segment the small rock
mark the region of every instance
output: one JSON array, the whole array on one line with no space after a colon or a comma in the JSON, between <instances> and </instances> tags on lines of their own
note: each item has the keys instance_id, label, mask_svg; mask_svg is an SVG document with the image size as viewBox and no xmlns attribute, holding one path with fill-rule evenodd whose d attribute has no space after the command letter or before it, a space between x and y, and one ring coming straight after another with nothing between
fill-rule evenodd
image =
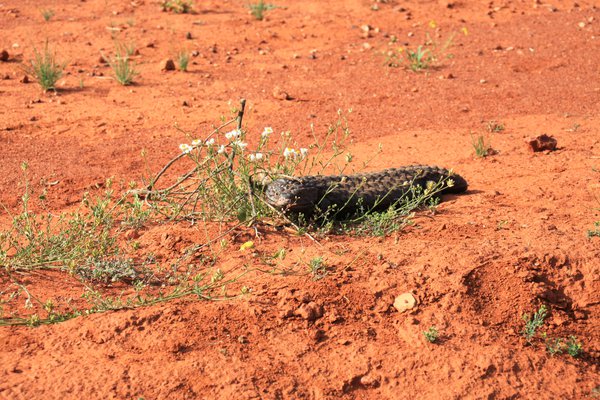
<instances>
[{"instance_id":1,"label":"small rock","mask_svg":"<svg viewBox=\"0 0 600 400\"><path fill-rule=\"evenodd\" d=\"M138 230L132 229L129 230L124 233L124 235L125 239L129 240L133 240L139 238L140 236L139 232L136 231Z\"/></svg>"},{"instance_id":2,"label":"small rock","mask_svg":"<svg viewBox=\"0 0 600 400\"><path fill-rule=\"evenodd\" d=\"M377 378L367 374L367 375L362 376L360 379L360 383L362 386L369 387L378 387L379 385L379 379L377 379Z\"/></svg>"},{"instance_id":3,"label":"small rock","mask_svg":"<svg viewBox=\"0 0 600 400\"><path fill-rule=\"evenodd\" d=\"M191 40L193 38L191 32L187 32L185 37L187 40Z\"/></svg>"},{"instance_id":4,"label":"small rock","mask_svg":"<svg viewBox=\"0 0 600 400\"><path fill-rule=\"evenodd\" d=\"M325 331L321 329L318 329L311 334L312 338L316 343L322 342L327 339L327 337Z\"/></svg>"},{"instance_id":5,"label":"small rock","mask_svg":"<svg viewBox=\"0 0 600 400\"><path fill-rule=\"evenodd\" d=\"M30 82L29 77L26 75L24 75L20 80L21 83L25 83L26 84Z\"/></svg>"},{"instance_id":6,"label":"small rock","mask_svg":"<svg viewBox=\"0 0 600 400\"><path fill-rule=\"evenodd\" d=\"M4 62L9 60L9 54L7 50L2 50L0 53L0 61Z\"/></svg>"},{"instance_id":7,"label":"small rock","mask_svg":"<svg viewBox=\"0 0 600 400\"><path fill-rule=\"evenodd\" d=\"M527 140L527 144L529 148L532 152L538 152L542 151L547 150L551 151L556 150L557 144L557 140L554 138L545 134L541 135Z\"/></svg>"},{"instance_id":8,"label":"small rock","mask_svg":"<svg viewBox=\"0 0 600 400\"><path fill-rule=\"evenodd\" d=\"M416 300L411 293L406 292L396 297L394 301L393 305L399 312L403 312L411 309L416 306Z\"/></svg>"},{"instance_id":9,"label":"small rock","mask_svg":"<svg viewBox=\"0 0 600 400\"><path fill-rule=\"evenodd\" d=\"M108 64L108 60L102 55L100 55L98 59L98 63L103 64Z\"/></svg>"},{"instance_id":10,"label":"small rock","mask_svg":"<svg viewBox=\"0 0 600 400\"><path fill-rule=\"evenodd\" d=\"M171 71L175 70L175 64L173 60L169 58L168 58L161 61L160 66L161 71Z\"/></svg>"},{"instance_id":11,"label":"small rock","mask_svg":"<svg viewBox=\"0 0 600 400\"><path fill-rule=\"evenodd\" d=\"M314 321L319 318L323 316L323 307L314 302L311 302L306 304L302 304L293 314L299 316L308 321Z\"/></svg>"},{"instance_id":12,"label":"small rock","mask_svg":"<svg viewBox=\"0 0 600 400\"><path fill-rule=\"evenodd\" d=\"M272 92L273 97L280 100L290 100L291 98L289 94L279 86L275 86Z\"/></svg>"}]
</instances>

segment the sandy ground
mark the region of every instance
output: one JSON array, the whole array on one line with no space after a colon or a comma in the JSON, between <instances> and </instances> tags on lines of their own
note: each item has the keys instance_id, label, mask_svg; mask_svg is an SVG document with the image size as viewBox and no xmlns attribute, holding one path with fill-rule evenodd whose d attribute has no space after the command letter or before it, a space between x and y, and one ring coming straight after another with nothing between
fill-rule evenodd
<instances>
[{"instance_id":1,"label":"sandy ground","mask_svg":"<svg viewBox=\"0 0 600 400\"><path fill-rule=\"evenodd\" d=\"M336 235L318 238L319 242L265 225L256 239L252 229L236 229L226 237L235 247L253 238L256 247L250 252L224 251L214 263L224 271L267 268L263 256L286 248L288 256L281 265L302 274L250 273L240 283L252 289L249 295L219 303L186 298L141 308L90 315L43 327L0 327L0 398L194 399L198 398L499 399L575 399L600 397L600 238L585 237L600 218L600 13L593 1L410 1L402 2L279 0L263 21L254 20L243 1L198 1L192 14L163 13L154 1L4 1L0 3L0 47L9 53L8 61L0 62L0 202L6 206L0 219L5 229L10 225L7 211L17 211L23 191L21 163L26 160L34 191L47 187L48 208L57 213L76 207L84 192L101 185L109 177L122 184L159 170L187 139L174 125L191 132L205 132L241 98L249 99L245 128L258 133L266 126L292 133L300 146L312 143L311 124L320 136L341 110L353 109L348 116L354 170L375 154L380 143L384 151L370 162L368 171L415 163L449 166L470 181L467 194L447 197L434 214L418 212L415 225L383 239ZM84 287L66 273L47 271L15 276L0 271L0 292L4 316L23 311L24 295L9 299L17 281L41 299L79 299ZM167 260L222 228L163 223L141 230L139 242ZM456 32L450 58L421 73L385 66L385 53L402 45L417 48L428 31L437 42ZM550 338L576 336L585 350L579 358L548 354L541 338L528 346L521 336L524 315L544 304L550 311L543 329ZM37 83L23 83L21 64L47 41L67 67L54 92L43 93ZM121 86L110 78L111 69L99 61L114 48L111 35L135 44L138 75L133 86ZM161 70L161 61L182 49L195 52L187 72ZM557 151L529 152L525 139L545 133L558 139ZM475 158L470 135L486 134L496 154ZM319 281L306 274L305 261L321 255L330 269ZM418 301L415 308L401 314L392 305L396 296L408 292ZM428 343L422 333L433 325L441 332L437 344ZM488 134L486 126L492 120L503 123L505 130ZM56 14L46 23L39 10L52 9Z\"/></svg>"}]
</instances>

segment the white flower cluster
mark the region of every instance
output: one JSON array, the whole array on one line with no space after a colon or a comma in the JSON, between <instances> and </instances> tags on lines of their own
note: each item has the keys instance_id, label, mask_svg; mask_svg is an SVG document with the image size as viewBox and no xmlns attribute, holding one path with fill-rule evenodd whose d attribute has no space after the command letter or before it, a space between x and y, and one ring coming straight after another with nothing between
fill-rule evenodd
<instances>
[{"instance_id":1,"label":"white flower cluster","mask_svg":"<svg viewBox=\"0 0 600 400\"><path fill-rule=\"evenodd\" d=\"M249 161L253 162L262 160L263 158L263 154L261 153L253 153L255 154L250 154L248 157Z\"/></svg>"},{"instance_id":2,"label":"white flower cluster","mask_svg":"<svg viewBox=\"0 0 600 400\"><path fill-rule=\"evenodd\" d=\"M283 155L285 159L299 159L297 158L304 159L308 154L308 149L306 148L300 148L299 152L296 149L290 148L285 148Z\"/></svg>"},{"instance_id":3,"label":"white flower cluster","mask_svg":"<svg viewBox=\"0 0 600 400\"><path fill-rule=\"evenodd\" d=\"M241 136L241 132L239 129L235 129L225 134L226 139L231 140L239 138Z\"/></svg>"},{"instance_id":4,"label":"white flower cluster","mask_svg":"<svg viewBox=\"0 0 600 400\"><path fill-rule=\"evenodd\" d=\"M217 149L217 154L222 154L226 153L228 147L236 148L243 152L249 144L239 139L242 135L242 131L238 129L235 129L224 134L225 138L230 142L228 145L220 144ZM189 153L195 148L204 146L209 147L215 145L215 138L213 138L203 141L199 139L195 139L189 144L184 143L179 145L180 150L185 154ZM297 150L293 148L285 148L283 155L285 159L302 160L308 155L308 148L301 148ZM256 152L247 156L249 161L254 162L259 161L264 159L264 153ZM273 132L273 128L266 126L261 134L261 139L267 139Z\"/></svg>"}]
</instances>

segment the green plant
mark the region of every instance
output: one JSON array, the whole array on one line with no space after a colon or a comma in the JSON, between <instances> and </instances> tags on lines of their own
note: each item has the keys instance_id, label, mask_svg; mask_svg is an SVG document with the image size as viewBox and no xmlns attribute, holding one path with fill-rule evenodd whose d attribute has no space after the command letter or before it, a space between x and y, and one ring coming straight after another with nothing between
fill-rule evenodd
<instances>
[{"instance_id":1,"label":"green plant","mask_svg":"<svg viewBox=\"0 0 600 400\"><path fill-rule=\"evenodd\" d=\"M545 305L541 305L537 312L535 312L532 317L527 313L524 314L522 318L525 323L525 326L522 331L522 335L523 335L529 344L535 336L538 329L542 326L547 315L547 309Z\"/></svg>"},{"instance_id":2,"label":"green plant","mask_svg":"<svg viewBox=\"0 0 600 400\"><path fill-rule=\"evenodd\" d=\"M88 211L83 212L77 211L56 216L51 213L35 213L30 210L31 193L27 179L25 177L25 192L22 198L22 211L16 215L12 215L12 226L10 230L0 232L0 266L11 271L27 271L43 268L56 268L68 270L90 258L97 259L104 257L113 257L118 255L118 249L116 245L116 236L112 231L114 224L113 216L108 211L111 200L111 191L107 191L106 196L93 199L85 198L82 203ZM26 173L28 166L24 162L22 169Z\"/></svg>"},{"instance_id":3,"label":"green plant","mask_svg":"<svg viewBox=\"0 0 600 400\"><path fill-rule=\"evenodd\" d=\"M568 354L575 358L579 357L581 355L583 347L581 343L578 341L576 336L571 335L567 341L566 342L566 349Z\"/></svg>"},{"instance_id":4,"label":"green plant","mask_svg":"<svg viewBox=\"0 0 600 400\"><path fill-rule=\"evenodd\" d=\"M152 210L145 206L144 202L140 199L138 195L134 193L131 200L123 202L123 210L124 212L122 224L124 227L136 229L141 228L148 220L152 214Z\"/></svg>"},{"instance_id":5,"label":"green plant","mask_svg":"<svg viewBox=\"0 0 600 400\"><path fill-rule=\"evenodd\" d=\"M487 128L488 132L493 133L497 133L501 132L505 130L505 126L501 123L494 120L491 120L487 122Z\"/></svg>"},{"instance_id":6,"label":"green plant","mask_svg":"<svg viewBox=\"0 0 600 400\"><path fill-rule=\"evenodd\" d=\"M394 232L412 224L411 218L415 209L425 206L433 210L439 202L439 194L445 188L453 186L454 183L451 178L436 182L430 182L426 189L419 186L412 186L393 206L382 212L375 212L371 210L360 209L353 218L349 219L348 229L353 231L357 234L371 236L386 236Z\"/></svg>"},{"instance_id":7,"label":"green plant","mask_svg":"<svg viewBox=\"0 0 600 400\"><path fill-rule=\"evenodd\" d=\"M587 231L587 236L590 240L593 237L600 237L600 221L597 221L594 223L595 229L591 229Z\"/></svg>"},{"instance_id":8,"label":"green plant","mask_svg":"<svg viewBox=\"0 0 600 400\"><path fill-rule=\"evenodd\" d=\"M121 44L117 42L115 45L116 48L114 57L106 59L113 70L114 76L118 83L124 86L130 85L133 83L134 77L139 74L135 69L130 58L134 51L134 47Z\"/></svg>"},{"instance_id":9,"label":"green plant","mask_svg":"<svg viewBox=\"0 0 600 400\"><path fill-rule=\"evenodd\" d=\"M176 60L179 70L183 71L187 71L189 60L189 53L185 51L179 51L176 55Z\"/></svg>"},{"instance_id":10,"label":"green plant","mask_svg":"<svg viewBox=\"0 0 600 400\"><path fill-rule=\"evenodd\" d=\"M418 72L428 68L433 60L430 50L424 49L422 45L419 45L415 51L413 51L410 49L406 49L407 59L409 67L413 72Z\"/></svg>"},{"instance_id":11,"label":"green plant","mask_svg":"<svg viewBox=\"0 0 600 400\"><path fill-rule=\"evenodd\" d=\"M24 67L25 72L33 76L41 86L44 91L55 89L55 84L61 76L66 65L65 63L59 63L56 59L55 54L51 53L48 47L48 41L46 41L43 52L40 52L34 47L34 59L29 61Z\"/></svg>"},{"instance_id":12,"label":"green plant","mask_svg":"<svg viewBox=\"0 0 600 400\"><path fill-rule=\"evenodd\" d=\"M133 263L131 259L123 258L115 258L113 259L90 259L86 261L86 263L76 269L76 273L81 277L86 280L108 283L120 281L132 281L138 277L138 273L133 266Z\"/></svg>"},{"instance_id":13,"label":"green plant","mask_svg":"<svg viewBox=\"0 0 600 400\"><path fill-rule=\"evenodd\" d=\"M561 338L554 338L556 339L547 338L545 342L547 351L552 356L557 354L561 354L564 350L565 346L565 344Z\"/></svg>"},{"instance_id":14,"label":"green plant","mask_svg":"<svg viewBox=\"0 0 600 400\"><path fill-rule=\"evenodd\" d=\"M182 14L191 13L193 10L193 1L189 0L166 0L161 3L161 7L163 11L171 11L175 13Z\"/></svg>"},{"instance_id":15,"label":"green plant","mask_svg":"<svg viewBox=\"0 0 600 400\"><path fill-rule=\"evenodd\" d=\"M264 18L264 13L269 10L276 8L276 6L272 4L268 4L263 1L264 0L259 0L258 2L253 4L249 4L248 7L251 11L252 16L256 19L259 20L263 20Z\"/></svg>"},{"instance_id":16,"label":"green plant","mask_svg":"<svg viewBox=\"0 0 600 400\"><path fill-rule=\"evenodd\" d=\"M416 72L420 72L439 65L443 59L454 57L448 51L452 44L455 33L451 34L446 41L441 44L433 40L427 32L425 42L414 49L407 47L400 47L386 51L386 65L392 67L404 67ZM390 45L394 45L396 41L394 37L390 42Z\"/></svg>"},{"instance_id":17,"label":"green plant","mask_svg":"<svg viewBox=\"0 0 600 400\"><path fill-rule=\"evenodd\" d=\"M50 20L55 14L55 12L51 9L41 9L40 12L46 22Z\"/></svg>"},{"instance_id":18,"label":"green plant","mask_svg":"<svg viewBox=\"0 0 600 400\"><path fill-rule=\"evenodd\" d=\"M328 268L322 257L318 256L310 260L308 267L311 275L313 275L313 280L319 280L325 277L328 273Z\"/></svg>"},{"instance_id":19,"label":"green plant","mask_svg":"<svg viewBox=\"0 0 600 400\"><path fill-rule=\"evenodd\" d=\"M423 334L427 341L431 343L435 343L439 338L439 333L436 327L435 326L431 326L427 331L423 331Z\"/></svg>"},{"instance_id":20,"label":"green plant","mask_svg":"<svg viewBox=\"0 0 600 400\"><path fill-rule=\"evenodd\" d=\"M471 132L471 140L472 144L475 154L478 158L483 158L488 156L494 153L494 152L491 146L487 141L483 135L481 135L475 138Z\"/></svg>"}]
</instances>

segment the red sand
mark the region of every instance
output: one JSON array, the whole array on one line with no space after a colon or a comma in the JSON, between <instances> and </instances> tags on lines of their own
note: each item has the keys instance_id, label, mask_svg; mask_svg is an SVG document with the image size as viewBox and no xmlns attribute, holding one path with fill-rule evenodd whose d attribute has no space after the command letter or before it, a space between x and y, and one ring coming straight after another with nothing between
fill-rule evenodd
<instances>
[{"instance_id":1,"label":"red sand","mask_svg":"<svg viewBox=\"0 0 600 400\"><path fill-rule=\"evenodd\" d=\"M184 137L173 125L204 133L243 96L249 100L246 128L259 133L265 125L290 132L304 145L311 143L310 124L321 135L340 109L354 109L349 118L355 169L382 144L384 152L370 163L369 171L419 162L451 167L470 181L469 193L447 199L433 218L426 212L417 213L417 225L384 239L329 235L317 245L305 238L265 227L253 254L269 255L284 247L289 252L283 266L305 272L306 261L321 255L330 267L329 275L317 281L306 275L249 274L242 283L253 291L242 299L220 302L180 300L140 309L98 314L48 326L0 328L0 398L194 399L199 398L513 399L520 398L561 399L594 398L600 390L600 238L587 239L586 233L600 217L600 44L600 13L592 1L543 3L539 1L299 1L279 0L263 21L254 20L242 1L198 1L193 14L164 13L155 1L4 1L0 5L0 50L7 49L10 59L0 64L0 202L16 211L23 191L20 163L27 160L35 190L48 183L49 208L57 213L78 204L83 193L111 176L118 182L139 181L146 170L140 151L146 149L153 173L176 154ZM454 57L422 74L385 66L383 52L406 43L415 48L429 30L440 41L465 27L450 50ZM19 62L30 58L46 39L68 66L56 93L43 94L36 83L23 84ZM535 311L543 303L552 311L543 329L552 337L577 336L585 348L582 358L548 354L540 340L528 347L521 336L523 313ZM119 28L119 36L138 45L136 85L124 88L109 78L110 68L99 63L99 57L113 48L110 28ZM161 225L142 231L141 244L167 258L179 256L177 243L201 243L207 233L202 227ZM83 291L63 274L35 273L23 278L39 298L78 298ZM490 119L503 123L505 131L487 134L495 154L483 159L474 157L470 133L483 134ZM216 266L229 272L245 265L266 268L260 257L238 252L220 253ZM182 48L198 52L187 72L161 72L160 62ZM558 149L552 152L530 153L525 139L545 133L557 139ZM391 306L396 295L411 291L418 306L401 314ZM237 230L226 237L237 246L252 237L252 230ZM434 324L442 334L438 344L429 344L421 333ZM0 272L1 299L14 289L5 272ZM44 23L39 9L52 8L56 16ZM399 42L389 48L390 34ZM369 36L360 27L370 25Z\"/></svg>"}]
</instances>

